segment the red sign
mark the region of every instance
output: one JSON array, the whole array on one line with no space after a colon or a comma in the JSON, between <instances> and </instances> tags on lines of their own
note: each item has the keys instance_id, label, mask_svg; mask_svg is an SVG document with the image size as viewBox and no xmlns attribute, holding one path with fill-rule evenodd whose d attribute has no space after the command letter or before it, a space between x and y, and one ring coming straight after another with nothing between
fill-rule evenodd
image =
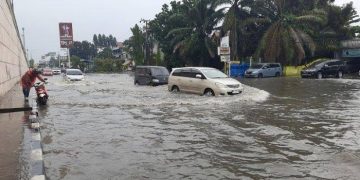
<instances>
[{"instance_id":1,"label":"red sign","mask_svg":"<svg viewBox=\"0 0 360 180\"><path fill-rule=\"evenodd\" d=\"M73 42L73 34L72 23L59 23L60 40L60 44L61 48L70 48L72 46Z\"/></svg>"}]
</instances>

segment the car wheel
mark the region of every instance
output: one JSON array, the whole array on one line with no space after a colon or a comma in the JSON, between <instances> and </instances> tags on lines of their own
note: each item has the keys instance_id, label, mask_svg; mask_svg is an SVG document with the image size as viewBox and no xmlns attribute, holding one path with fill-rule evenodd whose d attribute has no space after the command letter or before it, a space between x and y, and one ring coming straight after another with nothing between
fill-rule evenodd
<instances>
[{"instance_id":1,"label":"car wheel","mask_svg":"<svg viewBox=\"0 0 360 180\"><path fill-rule=\"evenodd\" d=\"M213 90L211 89L206 89L204 93L205 96L215 96L215 94Z\"/></svg>"},{"instance_id":2,"label":"car wheel","mask_svg":"<svg viewBox=\"0 0 360 180\"><path fill-rule=\"evenodd\" d=\"M173 92L180 92L180 90L178 86L174 85L171 90Z\"/></svg>"},{"instance_id":3,"label":"car wheel","mask_svg":"<svg viewBox=\"0 0 360 180\"><path fill-rule=\"evenodd\" d=\"M322 79L323 77L322 73L320 71L317 75L317 79Z\"/></svg>"},{"instance_id":4,"label":"car wheel","mask_svg":"<svg viewBox=\"0 0 360 180\"><path fill-rule=\"evenodd\" d=\"M280 72L276 72L275 77L280 77Z\"/></svg>"},{"instance_id":5,"label":"car wheel","mask_svg":"<svg viewBox=\"0 0 360 180\"><path fill-rule=\"evenodd\" d=\"M134 85L138 86L139 84L139 82L137 81L133 83L135 84Z\"/></svg>"},{"instance_id":6,"label":"car wheel","mask_svg":"<svg viewBox=\"0 0 360 180\"><path fill-rule=\"evenodd\" d=\"M258 73L258 78L263 78L263 74L261 72L259 75Z\"/></svg>"},{"instance_id":7,"label":"car wheel","mask_svg":"<svg viewBox=\"0 0 360 180\"><path fill-rule=\"evenodd\" d=\"M343 72L342 71L338 71L337 76L337 78L342 78L343 76Z\"/></svg>"}]
</instances>

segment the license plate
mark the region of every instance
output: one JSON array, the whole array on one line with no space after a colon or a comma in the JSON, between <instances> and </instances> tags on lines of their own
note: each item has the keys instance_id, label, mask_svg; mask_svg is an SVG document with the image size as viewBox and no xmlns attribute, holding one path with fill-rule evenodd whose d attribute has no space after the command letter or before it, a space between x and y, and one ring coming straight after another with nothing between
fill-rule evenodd
<instances>
[{"instance_id":1,"label":"license plate","mask_svg":"<svg viewBox=\"0 0 360 180\"><path fill-rule=\"evenodd\" d=\"M233 94L237 94L241 93L237 90L232 91Z\"/></svg>"}]
</instances>

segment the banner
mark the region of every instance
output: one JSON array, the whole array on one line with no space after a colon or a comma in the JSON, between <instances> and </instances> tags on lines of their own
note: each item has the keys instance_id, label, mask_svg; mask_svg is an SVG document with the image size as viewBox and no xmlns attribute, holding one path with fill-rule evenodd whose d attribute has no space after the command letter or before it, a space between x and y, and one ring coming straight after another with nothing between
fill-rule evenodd
<instances>
[{"instance_id":1,"label":"banner","mask_svg":"<svg viewBox=\"0 0 360 180\"><path fill-rule=\"evenodd\" d=\"M70 48L73 44L73 32L72 23L59 23L60 40L60 47L63 48Z\"/></svg>"}]
</instances>

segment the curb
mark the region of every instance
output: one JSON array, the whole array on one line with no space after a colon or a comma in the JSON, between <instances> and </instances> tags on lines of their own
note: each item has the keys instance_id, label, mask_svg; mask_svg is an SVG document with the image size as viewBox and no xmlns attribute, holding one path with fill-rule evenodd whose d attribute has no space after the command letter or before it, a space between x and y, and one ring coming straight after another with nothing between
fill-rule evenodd
<instances>
[{"instance_id":1,"label":"curb","mask_svg":"<svg viewBox=\"0 0 360 180\"><path fill-rule=\"evenodd\" d=\"M33 109L30 116L29 117L29 121L31 124L30 129L31 127L31 143L30 164L30 171L31 179L29 180L45 180L44 167L43 156L43 152L41 143L41 139L40 122L38 117L38 113L37 104L33 102Z\"/></svg>"}]
</instances>

